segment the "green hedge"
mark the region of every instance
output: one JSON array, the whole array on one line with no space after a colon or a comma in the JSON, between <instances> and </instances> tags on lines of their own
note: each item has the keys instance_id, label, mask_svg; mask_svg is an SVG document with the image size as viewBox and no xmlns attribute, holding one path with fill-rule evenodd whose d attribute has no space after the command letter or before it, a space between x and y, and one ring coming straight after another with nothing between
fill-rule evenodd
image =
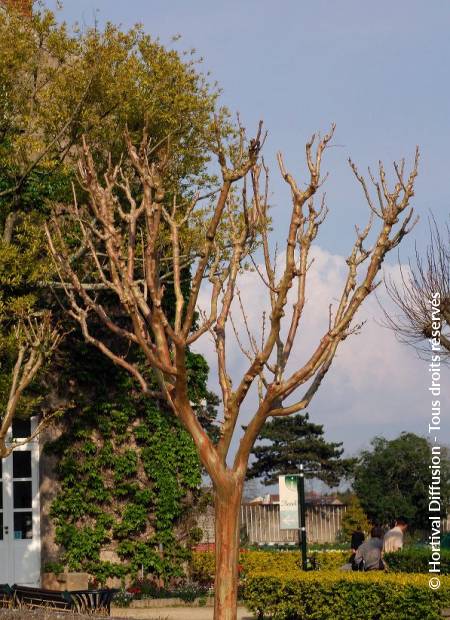
<instances>
[{"instance_id":1,"label":"green hedge","mask_svg":"<svg viewBox=\"0 0 450 620\"><path fill-rule=\"evenodd\" d=\"M391 572L420 573L428 573L429 567L429 562L431 558L431 552L430 548L409 548L393 553L385 554L385 559ZM441 574L450 575L450 550L441 549L441 562L440 566Z\"/></svg>"},{"instance_id":2,"label":"green hedge","mask_svg":"<svg viewBox=\"0 0 450 620\"><path fill-rule=\"evenodd\" d=\"M279 572L296 570L299 566L300 560L300 551L246 551L242 550L240 556L241 573L244 577L248 573L274 571ZM431 552L429 548L409 548L402 551L386 554L385 558L389 568L389 572L396 573L428 573ZM193 581L202 584L212 583L214 579L215 562L214 553L210 552L193 552L190 575ZM315 559L320 570L331 570L338 569L347 562L350 556L350 551L310 551L307 556ZM441 550L441 574L450 576L450 550Z\"/></svg>"},{"instance_id":3,"label":"green hedge","mask_svg":"<svg viewBox=\"0 0 450 620\"><path fill-rule=\"evenodd\" d=\"M259 551L241 552L240 561L244 574L265 571L291 571L299 568L301 561L300 551L296 551L282 552L265 552ZM319 568L325 570L337 569L347 562L350 556L350 551L317 551L308 553L308 557L315 559Z\"/></svg>"},{"instance_id":4,"label":"green hedge","mask_svg":"<svg viewBox=\"0 0 450 620\"><path fill-rule=\"evenodd\" d=\"M240 564L241 574L244 576L249 573L265 571L291 571L299 568L301 559L299 551L246 551L242 550L240 554ZM212 583L214 580L215 560L214 553L210 552L194 552L192 555L190 574L192 581L202 584ZM350 555L350 551L317 551L308 554L309 557L315 558L318 566L321 570L328 569L335 569L339 568L348 561Z\"/></svg>"},{"instance_id":5,"label":"green hedge","mask_svg":"<svg viewBox=\"0 0 450 620\"><path fill-rule=\"evenodd\" d=\"M440 620L440 610L450 606L450 577L441 577L441 587L437 590L430 589L427 575L371 573L358 573L334 571L323 571L302 573L298 570L287 573L274 572L256 573L247 576L245 581L244 596L245 603L252 612L277 620Z\"/></svg>"}]
</instances>

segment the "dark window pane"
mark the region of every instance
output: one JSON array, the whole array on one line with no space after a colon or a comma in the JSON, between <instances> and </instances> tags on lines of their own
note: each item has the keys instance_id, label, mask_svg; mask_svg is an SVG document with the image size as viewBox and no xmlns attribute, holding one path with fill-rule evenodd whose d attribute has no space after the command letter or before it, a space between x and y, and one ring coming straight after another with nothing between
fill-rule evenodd
<instances>
[{"instance_id":1,"label":"dark window pane","mask_svg":"<svg viewBox=\"0 0 450 620\"><path fill-rule=\"evenodd\" d=\"M27 512L25 513L14 513L14 539L32 539L32 512Z\"/></svg>"},{"instance_id":2,"label":"dark window pane","mask_svg":"<svg viewBox=\"0 0 450 620\"><path fill-rule=\"evenodd\" d=\"M32 490L31 481L27 482L13 482L13 508L31 508L32 500Z\"/></svg>"},{"instance_id":3,"label":"dark window pane","mask_svg":"<svg viewBox=\"0 0 450 620\"><path fill-rule=\"evenodd\" d=\"M3 509L3 484L0 480L0 510Z\"/></svg>"},{"instance_id":4,"label":"dark window pane","mask_svg":"<svg viewBox=\"0 0 450 620\"><path fill-rule=\"evenodd\" d=\"M29 418L28 420L14 419L12 425L12 434L13 438L28 438L31 434L31 421Z\"/></svg>"},{"instance_id":5,"label":"dark window pane","mask_svg":"<svg viewBox=\"0 0 450 620\"><path fill-rule=\"evenodd\" d=\"M13 478L31 478L31 451L17 451L13 453Z\"/></svg>"},{"instance_id":6,"label":"dark window pane","mask_svg":"<svg viewBox=\"0 0 450 620\"><path fill-rule=\"evenodd\" d=\"M3 513L0 513L0 540L3 540Z\"/></svg>"}]
</instances>

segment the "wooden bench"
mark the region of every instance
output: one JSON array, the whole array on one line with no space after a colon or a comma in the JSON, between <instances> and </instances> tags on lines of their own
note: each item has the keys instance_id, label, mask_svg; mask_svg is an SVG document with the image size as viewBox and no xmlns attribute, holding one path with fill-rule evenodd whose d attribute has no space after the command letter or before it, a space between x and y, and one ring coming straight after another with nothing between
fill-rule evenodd
<instances>
[{"instance_id":1,"label":"wooden bench","mask_svg":"<svg viewBox=\"0 0 450 620\"><path fill-rule=\"evenodd\" d=\"M0 584L0 608L8 608L12 607L13 603L13 593L11 587L7 584Z\"/></svg>"},{"instance_id":2,"label":"wooden bench","mask_svg":"<svg viewBox=\"0 0 450 620\"><path fill-rule=\"evenodd\" d=\"M117 589L101 589L97 590L81 590L68 592L72 602L72 610L81 613L104 615L109 615L112 600L114 596L119 590Z\"/></svg>"},{"instance_id":3,"label":"wooden bench","mask_svg":"<svg viewBox=\"0 0 450 620\"><path fill-rule=\"evenodd\" d=\"M39 608L48 608L55 609L59 611L72 611L72 602L67 591L48 590L14 584L12 587L14 605L20 608L34 609Z\"/></svg>"},{"instance_id":4,"label":"wooden bench","mask_svg":"<svg viewBox=\"0 0 450 620\"><path fill-rule=\"evenodd\" d=\"M75 591L65 591L49 590L24 586L20 586L15 583L10 590L12 595L11 599L14 605L20 608L34 609L41 608L62 611L84 613L88 614L109 615L110 611L111 602L118 589L81 590Z\"/></svg>"}]
</instances>

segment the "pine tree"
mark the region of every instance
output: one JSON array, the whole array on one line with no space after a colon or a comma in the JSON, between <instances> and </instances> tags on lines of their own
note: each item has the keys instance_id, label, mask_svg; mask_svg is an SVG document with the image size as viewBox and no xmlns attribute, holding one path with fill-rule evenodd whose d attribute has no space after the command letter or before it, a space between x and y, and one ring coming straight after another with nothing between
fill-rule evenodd
<instances>
[{"instance_id":1,"label":"pine tree","mask_svg":"<svg viewBox=\"0 0 450 620\"><path fill-rule=\"evenodd\" d=\"M276 418L266 423L258 437L258 441L265 444L255 445L251 453L255 459L248 471L248 478L262 478L264 485L272 485L277 483L279 475L292 474L298 473L302 463L308 478L318 478L330 486L338 486L342 478L349 476L356 461L352 459L341 459L344 450L341 443L326 442L324 438L324 431L323 426L309 422L309 413L292 416Z\"/></svg>"}]
</instances>

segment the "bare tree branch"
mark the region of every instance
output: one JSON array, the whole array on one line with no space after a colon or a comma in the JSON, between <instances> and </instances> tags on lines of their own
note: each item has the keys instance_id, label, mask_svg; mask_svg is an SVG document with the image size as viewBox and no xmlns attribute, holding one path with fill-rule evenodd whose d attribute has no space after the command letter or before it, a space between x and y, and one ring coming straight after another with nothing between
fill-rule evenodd
<instances>
[{"instance_id":1,"label":"bare tree branch","mask_svg":"<svg viewBox=\"0 0 450 620\"><path fill-rule=\"evenodd\" d=\"M21 399L25 391L36 377L46 360L52 355L59 345L63 336L57 327L52 326L50 313L45 313L42 317L25 319L18 324L15 331L15 335L18 349L16 361L12 372L10 389L5 411L1 417L0 424L0 458L6 458L18 444L7 445L7 435L10 429ZM50 415L42 419L34 433L24 442L26 443L35 437L48 423L54 415Z\"/></svg>"},{"instance_id":2,"label":"bare tree branch","mask_svg":"<svg viewBox=\"0 0 450 620\"><path fill-rule=\"evenodd\" d=\"M385 325L393 330L399 341L414 347L422 358L429 359L431 352L430 339L438 333L442 351L441 360L446 363L450 363L450 229L448 223L441 232L436 221L432 216L429 226L430 230L430 241L423 259L416 247L414 260L409 261L409 269L400 267L400 283L396 283L392 277L385 279L386 288L391 299L396 306L400 314L396 315L384 309ZM438 298L439 302L439 312L433 311L432 300ZM433 330L433 321L435 325Z\"/></svg>"}]
</instances>

